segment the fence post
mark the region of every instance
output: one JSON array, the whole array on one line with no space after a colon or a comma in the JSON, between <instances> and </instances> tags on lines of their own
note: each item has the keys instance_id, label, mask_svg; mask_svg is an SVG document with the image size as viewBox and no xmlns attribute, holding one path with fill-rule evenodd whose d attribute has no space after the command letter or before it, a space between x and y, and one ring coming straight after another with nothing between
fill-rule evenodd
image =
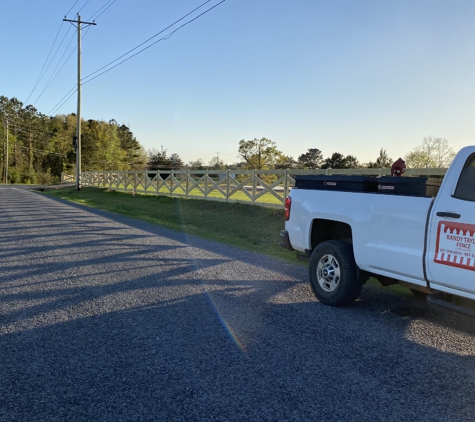
<instances>
[{"instance_id":1,"label":"fence post","mask_svg":"<svg viewBox=\"0 0 475 422\"><path fill-rule=\"evenodd\" d=\"M230 184L230 169L226 170L226 202L229 202L229 198Z\"/></svg>"},{"instance_id":2,"label":"fence post","mask_svg":"<svg viewBox=\"0 0 475 422\"><path fill-rule=\"evenodd\" d=\"M205 174L204 189L204 195L205 199L207 198L208 188L208 180L209 174L207 173Z\"/></svg>"},{"instance_id":3,"label":"fence post","mask_svg":"<svg viewBox=\"0 0 475 422\"><path fill-rule=\"evenodd\" d=\"M286 168L284 171L284 188L283 203L285 206L285 201L288 195L288 189L289 191L288 184L288 172Z\"/></svg>"},{"instance_id":4,"label":"fence post","mask_svg":"<svg viewBox=\"0 0 475 422\"><path fill-rule=\"evenodd\" d=\"M252 172L252 202L253 206L255 204L256 188L256 182L255 169L253 169Z\"/></svg>"},{"instance_id":5,"label":"fence post","mask_svg":"<svg viewBox=\"0 0 475 422\"><path fill-rule=\"evenodd\" d=\"M189 192L189 174L190 170L186 169L185 177L186 177L185 189L186 189L185 193L185 197L188 198Z\"/></svg>"}]
</instances>

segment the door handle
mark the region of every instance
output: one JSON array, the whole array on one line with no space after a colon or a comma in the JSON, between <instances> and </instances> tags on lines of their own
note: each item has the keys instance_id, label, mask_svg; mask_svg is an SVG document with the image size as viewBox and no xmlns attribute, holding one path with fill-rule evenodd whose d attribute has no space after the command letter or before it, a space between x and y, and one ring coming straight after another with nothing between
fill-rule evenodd
<instances>
[{"instance_id":1,"label":"door handle","mask_svg":"<svg viewBox=\"0 0 475 422\"><path fill-rule=\"evenodd\" d=\"M461 217L461 215L457 213L451 212L437 212L436 215L440 217L446 217L453 218L457 219Z\"/></svg>"}]
</instances>

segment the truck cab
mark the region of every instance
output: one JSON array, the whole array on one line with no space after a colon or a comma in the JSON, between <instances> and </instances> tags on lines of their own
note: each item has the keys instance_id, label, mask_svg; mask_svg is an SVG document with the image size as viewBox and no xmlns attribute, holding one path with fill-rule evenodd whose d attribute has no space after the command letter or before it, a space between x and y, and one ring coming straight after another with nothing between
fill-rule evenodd
<instances>
[{"instance_id":1,"label":"truck cab","mask_svg":"<svg viewBox=\"0 0 475 422\"><path fill-rule=\"evenodd\" d=\"M471 299L475 299L475 153L474 148L465 148L459 153L446 174L439 194L435 197L429 219L427 233L427 251L425 255L425 262L430 288L438 289L448 293L461 294Z\"/></svg>"}]
</instances>

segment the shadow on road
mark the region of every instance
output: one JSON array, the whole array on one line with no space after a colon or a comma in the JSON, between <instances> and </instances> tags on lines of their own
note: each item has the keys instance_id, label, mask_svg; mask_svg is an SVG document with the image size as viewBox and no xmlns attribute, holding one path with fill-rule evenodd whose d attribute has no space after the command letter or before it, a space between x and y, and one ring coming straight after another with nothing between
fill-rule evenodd
<instances>
[{"instance_id":1,"label":"shadow on road","mask_svg":"<svg viewBox=\"0 0 475 422\"><path fill-rule=\"evenodd\" d=\"M0 370L0 421L62 421L155 421L184 420L328 421L473 420L475 408L472 397L475 385L474 336L474 320L430 308L407 296L373 286L366 286L359 301L347 308L331 308L316 302L307 285L306 269L117 215L27 193L4 196L0 196L0 272L0 353L3 361Z\"/></svg>"}]
</instances>

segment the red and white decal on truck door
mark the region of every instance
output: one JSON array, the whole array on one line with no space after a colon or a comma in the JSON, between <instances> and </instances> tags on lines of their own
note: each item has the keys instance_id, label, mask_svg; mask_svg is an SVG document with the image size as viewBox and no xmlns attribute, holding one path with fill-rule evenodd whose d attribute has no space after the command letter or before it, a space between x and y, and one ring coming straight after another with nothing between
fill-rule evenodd
<instances>
[{"instance_id":1,"label":"red and white decal on truck door","mask_svg":"<svg viewBox=\"0 0 475 422\"><path fill-rule=\"evenodd\" d=\"M446 221L439 221L438 226L437 239L434 262L441 264L465 269L475 271L475 225L457 223Z\"/></svg>"}]
</instances>

